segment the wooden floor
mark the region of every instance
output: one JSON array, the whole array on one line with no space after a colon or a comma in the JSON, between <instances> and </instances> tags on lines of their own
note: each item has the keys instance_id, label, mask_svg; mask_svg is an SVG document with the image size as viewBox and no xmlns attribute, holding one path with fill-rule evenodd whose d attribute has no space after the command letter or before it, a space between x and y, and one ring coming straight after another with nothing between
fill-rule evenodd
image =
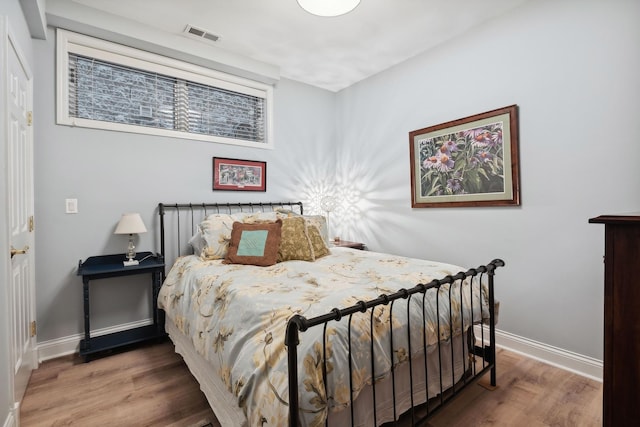
<instances>
[{"instance_id":1,"label":"wooden floor","mask_svg":"<svg viewBox=\"0 0 640 427\"><path fill-rule=\"evenodd\" d=\"M85 363L75 355L45 362L33 373L22 404L20 417L22 427L45 426L172 426L199 427L210 423L214 427L219 426L198 386L179 356L174 353L170 342L137 348ZM449 406L429 420L430 427L471 426L601 426L602 384L505 350L498 350L498 388L490 391L477 384L466 390Z\"/></svg>"},{"instance_id":2,"label":"wooden floor","mask_svg":"<svg viewBox=\"0 0 640 427\"><path fill-rule=\"evenodd\" d=\"M435 415L429 422L430 427L463 426L516 426L539 427L545 426L564 427L581 427L602 426L602 383L587 378L499 348L497 355L497 389L487 390L483 385L489 385L488 375L477 384L461 393L451 404Z\"/></svg>"},{"instance_id":3,"label":"wooden floor","mask_svg":"<svg viewBox=\"0 0 640 427\"><path fill-rule=\"evenodd\" d=\"M33 372L22 403L20 417L20 427L51 426L146 426L199 427L211 422L214 427L219 426L204 396L179 355L174 352L172 343L168 341L161 344L136 347L132 350L111 355L86 363L77 355L60 358L42 363L38 369Z\"/></svg>"}]
</instances>

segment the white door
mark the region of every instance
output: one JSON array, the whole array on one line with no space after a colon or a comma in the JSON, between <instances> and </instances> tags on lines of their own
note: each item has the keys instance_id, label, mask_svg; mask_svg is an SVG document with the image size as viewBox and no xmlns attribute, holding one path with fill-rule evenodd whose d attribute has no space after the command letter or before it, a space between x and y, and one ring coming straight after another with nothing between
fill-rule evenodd
<instances>
[{"instance_id":1,"label":"white door","mask_svg":"<svg viewBox=\"0 0 640 427\"><path fill-rule=\"evenodd\" d=\"M34 261L34 225L33 214L34 208L32 111L33 87L31 71L6 24L3 36L6 55L5 86L3 101L6 106L5 110L7 167L6 176L8 201L7 206L8 231L10 252L5 255L10 257L9 285L10 357L14 386L14 401L18 410L32 370L36 367L35 340L35 322Z\"/></svg>"}]
</instances>

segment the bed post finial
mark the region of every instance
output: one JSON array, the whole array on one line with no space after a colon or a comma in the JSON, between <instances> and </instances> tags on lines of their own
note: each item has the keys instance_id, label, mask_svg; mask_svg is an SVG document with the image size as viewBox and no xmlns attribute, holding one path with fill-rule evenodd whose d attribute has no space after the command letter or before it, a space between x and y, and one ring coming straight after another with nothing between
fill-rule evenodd
<instances>
[{"instance_id":1,"label":"bed post finial","mask_svg":"<svg viewBox=\"0 0 640 427\"><path fill-rule=\"evenodd\" d=\"M490 382L491 386L495 387L497 383L496 358L495 331L495 305L494 282L495 268L505 266L504 260L499 259L494 259L488 266L488 289L489 293L488 297L489 301L489 315L491 327L489 331L490 350L490 360L493 365L490 371Z\"/></svg>"},{"instance_id":2,"label":"bed post finial","mask_svg":"<svg viewBox=\"0 0 640 427\"><path fill-rule=\"evenodd\" d=\"M163 258L165 257L165 240L164 219L164 204L159 202L158 207L158 211L160 219L160 234L161 248L161 252L160 252Z\"/></svg>"},{"instance_id":3,"label":"bed post finial","mask_svg":"<svg viewBox=\"0 0 640 427\"><path fill-rule=\"evenodd\" d=\"M285 344L287 348L288 360L288 382L289 404L289 427L297 427L299 423L298 419L299 406L298 393L297 350L299 342L299 329L305 330L304 326L300 328L301 324L305 319L296 313L287 323L285 339Z\"/></svg>"}]
</instances>

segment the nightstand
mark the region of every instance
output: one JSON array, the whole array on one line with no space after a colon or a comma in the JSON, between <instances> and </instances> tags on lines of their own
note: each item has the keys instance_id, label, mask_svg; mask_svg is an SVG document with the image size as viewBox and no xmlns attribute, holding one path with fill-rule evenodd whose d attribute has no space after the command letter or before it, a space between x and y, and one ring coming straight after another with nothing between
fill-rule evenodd
<instances>
[{"instance_id":1,"label":"nightstand","mask_svg":"<svg viewBox=\"0 0 640 427\"><path fill-rule=\"evenodd\" d=\"M136 259L140 260L139 265L131 266L124 266L122 261L126 258L123 254L88 257L85 262L79 261L77 275L82 276L83 286L84 312L84 338L80 344L80 354L87 363L91 355L98 352L124 346L131 344L165 337L166 333L164 329L164 312L158 309L156 301L162 282L164 271L164 260L162 256L148 252L137 253ZM133 275L146 274L151 274L153 324L91 338L90 327L90 280L101 279Z\"/></svg>"},{"instance_id":2,"label":"nightstand","mask_svg":"<svg viewBox=\"0 0 640 427\"><path fill-rule=\"evenodd\" d=\"M356 249L363 250L365 249L365 245L364 243L348 241L344 240L334 240L330 243L332 247L343 247Z\"/></svg>"}]
</instances>

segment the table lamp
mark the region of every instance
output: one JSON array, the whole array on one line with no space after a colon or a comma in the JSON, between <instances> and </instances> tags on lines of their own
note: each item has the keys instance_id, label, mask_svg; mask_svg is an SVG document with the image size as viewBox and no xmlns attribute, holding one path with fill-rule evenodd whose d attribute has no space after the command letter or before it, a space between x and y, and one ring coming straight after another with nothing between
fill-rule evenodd
<instances>
[{"instance_id":1,"label":"table lamp","mask_svg":"<svg viewBox=\"0 0 640 427\"><path fill-rule=\"evenodd\" d=\"M321 209L326 212L327 229L328 234L331 234L330 224L329 220L330 214L337 206L337 199L333 196L329 195L323 197L320 202ZM335 241L339 240L338 238L334 238Z\"/></svg>"},{"instance_id":2,"label":"table lamp","mask_svg":"<svg viewBox=\"0 0 640 427\"><path fill-rule=\"evenodd\" d=\"M136 255L135 248L133 241L133 234L138 234L148 232L139 214L137 213L124 213L121 218L115 230L114 234L129 234L129 240L126 256L128 259L123 262L124 266L131 266L138 265L139 261L134 259Z\"/></svg>"}]
</instances>

